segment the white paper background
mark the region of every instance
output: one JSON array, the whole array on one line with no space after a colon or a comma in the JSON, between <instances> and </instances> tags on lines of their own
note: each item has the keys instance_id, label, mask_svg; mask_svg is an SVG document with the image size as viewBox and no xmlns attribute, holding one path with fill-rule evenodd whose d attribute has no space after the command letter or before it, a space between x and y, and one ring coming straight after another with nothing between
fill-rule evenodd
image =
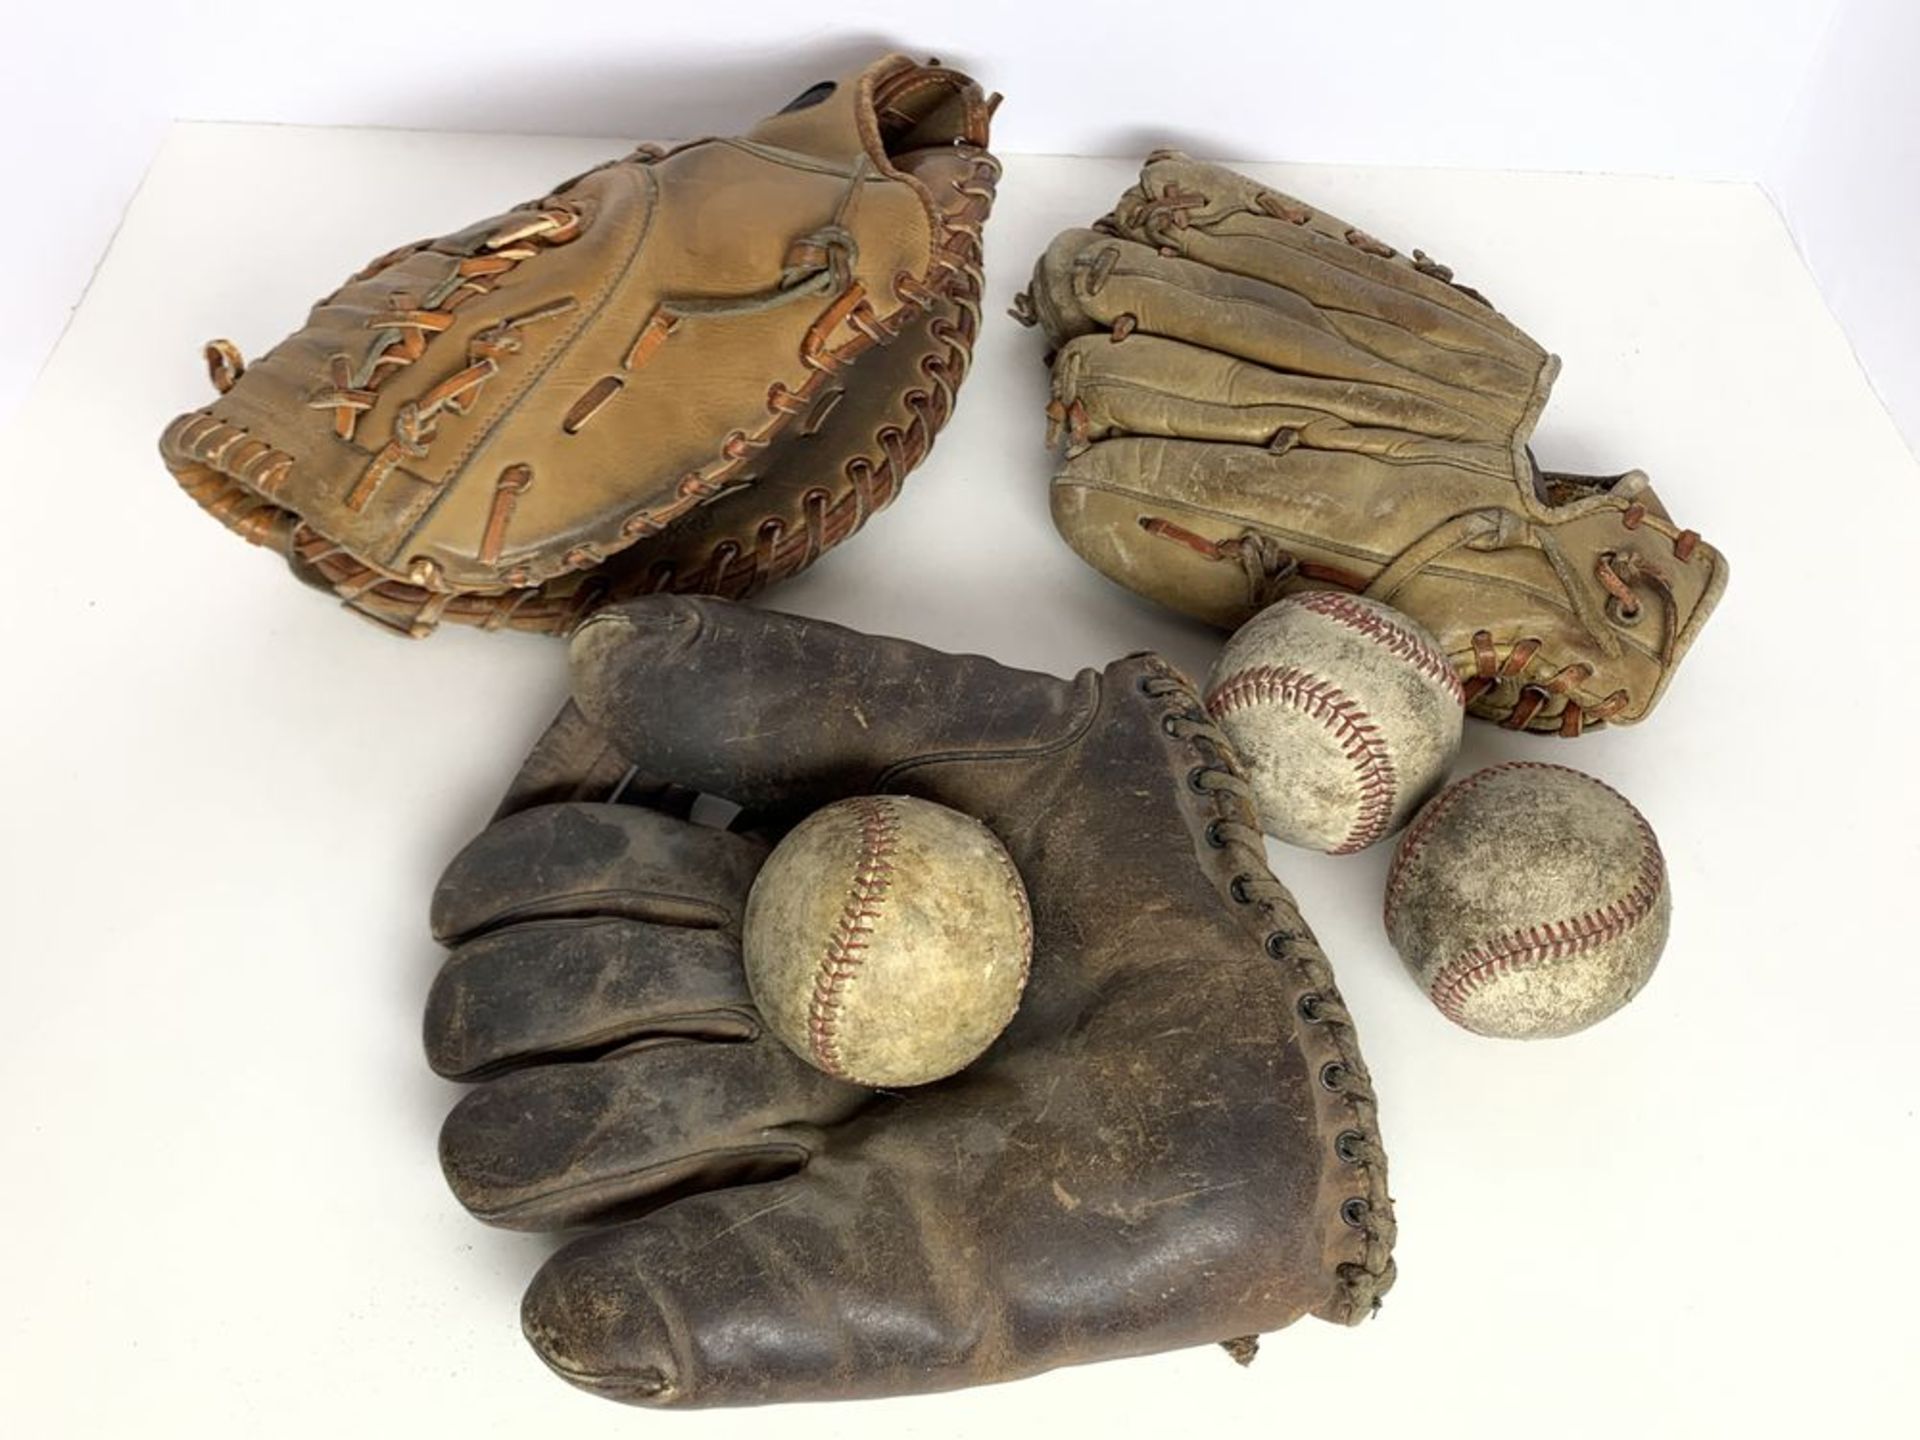
<instances>
[{"instance_id":1,"label":"white paper background","mask_svg":"<svg viewBox=\"0 0 1920 1440\"><path fill-rule=\"evenodd\" d=\"M1778 199L1807 260L1874 382L1916 452L1920 454L1920 265L1914 262L1920 231L1920 12L1913 0L1843 0L1784 131L1783 142L1761 174Z\"/></svg>"},{"instance_id":2,"label":"white paper background","mask_svg":"<svg viewBox=\"0 0 1920 1440\"><path fill-rule=\"evenodd\" d=\"M444 231L616 151L619 143L194 126L173 135L16 436L7 499L11 598L0 614L8 804L0 809L0 1156L0 1434L27 1436L737 1436L1220 1435L1282 1431L1478 1436L1901 1434L1918 1403L1908 1302L1920 1269L1905 1204L1920 1177L1912 1028L1920 993L1911 921L1916 783L1900 736L1920 704L1903 573L1887 554L1920 530L1917 472L1762 195L1747 185L1289 166L1259 172L1404 246L1440 255L1569 360L1539 439L1548 463L1576 471L1643 465L1678 513L1732 557L1730 592L1651 723L1566 744L1473 727L1463 767L1520 754L1578 764L1636 799L1664 839L1677 904L1667 960L1638 1002L1584 1037L1530 1047L1478 1040L1445 1024L1407 980L1379 930L1385 852L1339 860L1274 850L1335 963L1377 1083L1400 1218L1402 1279L1379 1320L1351 1332L1303 1320L1243 1373L1210 1348L944 1396L763 1414L634 1415L548 1376L517 1335L517 1297L548 1243L489 1231L458 1210L436 1168L433 1137L455 1090L426 1072L417 1019L437 955L424 930L428 891L563 695L560 645L456 630L410 645L346 616L203 517L166 478L153 449L164 419L205 399L198 344L227 333L253 354L279 338L325 284L403 236ZM1217 640L1126 595L1072 559L1046 521L1040 342L1004 317L1027 263L1057 228L1105 209L1132 167L1015 157L989 230L988 323L955 420L898 505L774 601L783 607L1063 673L1147 646L1201 671ZM1837 494L1873 522L1833 524Z\"/></svg>"}]
</instances>

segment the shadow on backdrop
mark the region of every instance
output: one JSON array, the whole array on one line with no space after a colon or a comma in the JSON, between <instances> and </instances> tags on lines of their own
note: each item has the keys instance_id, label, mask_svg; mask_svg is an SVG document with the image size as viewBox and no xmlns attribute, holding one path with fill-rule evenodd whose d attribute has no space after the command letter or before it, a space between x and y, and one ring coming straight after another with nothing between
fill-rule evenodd
<instances>
[{"instance_id":1,"label":"shadow on backdrop","mask_svg":"<svg viewBox=\"0 0 1920 1440\"><path fill-rule=\"evenodd\" d=\"M818 81L834 78L897 50L923 60L926 54L880 34L858 33L824 38L819 43L756 50L722 61L656 55L610 56L600 65L574 63L563 67L503 64L495 71L464 74L457 85L418 88L407 100L388 106L386 124L402 128L628 137L636 141L665 141L740 133ZM966 55L942 54L939 59L973 75Z\"/></svg>"}]
</instances>

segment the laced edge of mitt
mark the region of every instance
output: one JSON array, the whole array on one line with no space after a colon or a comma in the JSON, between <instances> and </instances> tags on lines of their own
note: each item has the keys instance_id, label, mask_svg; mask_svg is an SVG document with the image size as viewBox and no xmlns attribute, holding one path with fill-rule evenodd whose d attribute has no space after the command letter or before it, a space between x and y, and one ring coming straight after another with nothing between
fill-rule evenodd
<instances>
[{"instance_id":1,"label":"laced edge of mitt","mask_svg":"<svg viewBox=\"0 0 1920 1440\"><path fill-rule=\"evenodd\" d=\"M1326 957L1300 915L1292 895L1267 865L1264 839L1252 808L1251 790L1224 732L1209 718L1197 689L1167 663L1150 656L1151 670L1137 682L1142 693L1155 702L1179 702L1162 712L1161 729L1171 740L1189 746L1198 761L1187 773L1188 787L1213 803L1214 815L1205 828L1205 843L1225 856L1235 869L1227 889L1232 902L1255 910L1266 929L1262 945L1269 958L1289 968L1296 982L1290 996L1303 1049L1330 1052L1316 1073L1316 1104L1343 1112L1343 1119L1330 1126L1334 1160L1356 1177L1354 1191L1338 1208L1339 1221L1358 1236L1360 1259L1340 1262L1334 1267L1338 1288L1331 1305L1314 1311L1343 1323L1354 1324L1377 1311L1397 1272L1391 1252L1397 1233L1378 1125L1377 1102L1352 1021ZM1239 1337L1222 1342L1241 1364L1253 1359L1254 1337Z\"/></svg>"},{"instance_id":2,"label":"laced edge of mitt","mask_svg":"<svg viewBox=\"0 0 1920 1440\"><path fill-rule=\"evenodd\" d=\"M925 281L902 271L892 279L898 306L889 318L875 315L858 283L848 284L811 329L802 360L812 373L800 392L776 382L768 388L766 422L752 435L736 430L724 440L715 461L683 477L669 506L628 516L613 547L577 546L565 556L566 572L536 584L508 572L501 589L456 587L430 558L412 561L405 580L373 565L274 500L293 466L293 457L205 410L177 418L162 438L162 454L183 489L207 512L249 541L280 550L298 573L370 620L418 638L445 621L564 634L608 600L661 591L714 594L737 600L808 566L891 502L950 417L979 332L984 284L981 235L1002 166L982 145L954 142L970 162L968 174L950 181L962 203L934 210L940 226ZM917 367L925 384L901 397L913 417L906 426L881 425L867 450L846 461L838 494L818 486L803 495L800 526L771 515L754 527L752 547L724 538L696 565L682 568L664 560L635 577L602 573L601 565L629 544L662 531L684 512L737 490L730 478L809 408L808 397L826 378L872 346L885 344L941 304L952 307L927 327L946 354L924 356ZM485 235L426 299L368 319L381 334L362 366L335 355L331 379L308 403L335 412L335 433L348 440L387 376L419 359L459 305L490 291L509 269L581 233L580 213L557 192ZM400 409L393 439L373 458L345 502L359 509L400 462L425 455L441 413L466 414L505 355L519 350L518 328L574 308L564 299L490 326L470 341L466 366ZM494 551L531 476L524 466L510 466L500 476L481 549ZM246 370L237 346L215 339L204 351L215 390L225 395ZM633 360L643 361L671 332L675 317L656 315L635 343ZM439 242L429 240L398 248L374 260L346 283L352 284ZM837 348L814 343L844 319L854 333ZM643 145L625 160L651 165L673 151Z\"/></svg>"}]
</instances>

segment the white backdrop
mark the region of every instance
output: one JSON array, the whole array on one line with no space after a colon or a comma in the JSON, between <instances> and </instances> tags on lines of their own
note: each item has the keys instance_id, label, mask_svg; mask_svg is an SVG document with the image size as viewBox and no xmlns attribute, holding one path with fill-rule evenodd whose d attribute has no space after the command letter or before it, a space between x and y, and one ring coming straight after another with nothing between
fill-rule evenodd
<instances>
[{"instance_id":1,"label":"white backdrop","mask_svg":"<svg viewBox=\"0 0 1920 1440\"><path fill-rule=\"evenodd\" d=\"M1920 443L1920 401L1901 407L1896 382L1916 391L1917 289L1905 260L1919 201L1911 152L1920 106L1905 78L1920 60L1911 0L1634 0L1554 5L1532 0L1369 0L1365 5L1229 0L1179 6L1116 0L1102 7L985 0L903 21L897 0L842 0L830 17L788 0L704 0L692 5L586 0L531 10L522 0L463 0L456 6L329 7L283 0L99 0L17 8L0 59L0 180L15 215L0 231L0 269L19 290L0 345L0 418L8 413L53 341L171 118L228 119L663 138L736 126L821 73L886 45L939 54L1008 94L995 144L1008 152L1133 156L1169 140L1219 158L1633 172L1776 181L1830 295L1869 292L1875 300L1841 309L1881 375L1881 385ZM313 196L315 206L354 206L349 193ZM1905 216L1906 230L1870 224Z\"/></svg>"},{"instance_id":2,"label":"white backdrop","mask_svg":"<svg viewBox=\"0 0 1920 1440\"><path fill-rule=\"evenodd\" d=\"M1645 997L1587 1035L1535 1047L1480 1040L1442 1021L1390 951L1378 915L1388 855L1272 854L1334 962L1381 1096L1404 1274L1380 1320L1353 1332L1302 1321L1245 1372L1205 1348L925 1399L664 1417L632 1414L554 1381L519 1337L517 1298L551 1242L475 1224L446 1191L432 1139L456 1092L422 1063L418 1017L439 954L424 931L424 897L562 696L563 649L538 637L451 631L412 645L350 618L199 513L157 463L155 422L208 396L196 342L221 332L258 354L331 276L400 235L433 233L612 153L614 141L187 125L172 135L9 449L8 534L61 535L80 495L109 515L82 547L17 544L0 626L0 753L10 758L0 819L0 1284L0 1436L12 1440L762 1440L938 1440L1262 1435L1277 1428L1441 1440L1886 1436L1920 1410L1909 1299L1920 1285L1920 1233L1904 1216L1920 1184L1919 974L1910 943L1920 783L1872 721L1920 713L1920 675L1874 621L1908 604L1886 540L1920 532L1920 471L1875 403L1766 199L1749 185L1387 168L1260 166L1258 177L1454 264L1570 357L1539 435L1543 460L1577 471L1644 465L1669 503L1732 559L1730 591L1649 724L1560 742L1473 725L1462 767L1525 757L1579 765L1636 799L1668 850L1675 901L1672 945ZM773 605L1057 673L1143 647L1203 672L1219 637L1136 599L1072 558L1047 521L1041 340L1006 315L1028 255L1112 201L1134 165L1013 156L988 232L985 325L956 417L901 499L860 538L772 596ZM1848 486L1878 523L1833 527L1808 565L1807 479ZM350 187L362 203L284 229L280 216Z\"/></svg>"},{"instance_id":3,"label":"white backdrop","mask_svg":"<svg viewBox=\"0 0 1920 1440\"><path fill-rule=\"evenodd\" d=\"M221 332L258 354L332 277L398 238L441 230L613 152L615 142L191 125L174 130L69 336L7 443L14 604L0 609L0 752L14 759L0 821L0 1151L0 1435L250 1437L759 1435L872 1439L1100 1431L1115 1436L1368 1426L1394 1436L1883 1435L1920 1408L1908 1306L1920 1253L1901 1201L1920 1187L1910 895L1920 856L1916 778L1860 719L1920 711L1920 676L1872 620L1906 604L1886 540L1920 532L1920 474L1877 407L1764 197L1750 184L1286 165L1259 174L1454 263L1569 358L1541 435L1543 456L1576 471L1637 464L1734 562L1730 596L1650 727L1587 737L1564 756L1635 795L1667 843L1677 899L1673 948L1648 998L1585 1037L1539 1048L1480 1042L1440 1022L1384 944L1376 900L1387 857L1276 856L1338 966L1384 1098L1406 1276L1379 1325L1295 1327L1248 1372L1199 1350L947 1396L763 1415L633 1416L548 1378L517 1335L515 1301L548 1242L475 1225L447 1195L430 1139L453 1092L420 1063L418 1007L438 955L422 932L421 897L560 696L560 650L533 637L446 634L411 647L346 618L200 516L166 479L152 449L161 422L207 396L196 344ZM1150 131L1230 153L1433 157L1481 142L1575 163L1761 176L1818 206L1800 238L1862 316L1911 300L1912 120L1897 0L1814 6L1615 6L1646 31L1573 36L1543 3L1530 31L1477 24L1512 7L1464 3L1394 33L1400 63L1475 75L1474 105L1455 108L1242 44L1236 62L1267 87L1236 115L1204 96L1190 58L1226 38L1305 33L1253 13L1155 50L1151 33L1022 33L1009 12L948 53L1010 92L1003 143L1044 148L1039 123L1088 124L1136 153ZM358 10L316 7L269 53L260 14L213 8L157 19L11 20L0 58L27 88L5 113L11 291L56 315L80 284L165 115L283 103L310 118L646 131L735 123L836 58L879 42L857 20L728 54L637 12L599 20L554 6L534 25L475 1L346 33ZM1054 230L1110 203L1130 164L1014 156L990 230L987 321L967 397L908 496L856 546L778 593L776 605L1055 671L1145 645L1201 670L1216 640L1124 594L1067 555L1046 520L1039 341L1005 316L1028 259ZM1800 495L1810 480L1856 494L1879 522L1834 529L1812 593ZM1475 725L1467 765L1556 749ZM1413 9L1378 0L1349 10L1348 53ZM58 545L79 495L109 516L80 551ZM740 34L742 5L700 11L707 35ZM1787 660L1818 655L1843 704ZM17 351L37 308L0 325Z\"/></svg>"},{"instance_id":4,"label":"white backdrop","mask_svg":"<svg viewBox=\"0 0 1920 1440\"><path fill-rule=\"evenodd\" d=\"M1913 255L1920 229L1920 89L1914 85L1920 66L1920 7L1911 0L1844 0L1789 124L1780 151L1764 175L1827 299L1911 446L1920 453L1920 268Z\"/></svg>"}]
</instances>

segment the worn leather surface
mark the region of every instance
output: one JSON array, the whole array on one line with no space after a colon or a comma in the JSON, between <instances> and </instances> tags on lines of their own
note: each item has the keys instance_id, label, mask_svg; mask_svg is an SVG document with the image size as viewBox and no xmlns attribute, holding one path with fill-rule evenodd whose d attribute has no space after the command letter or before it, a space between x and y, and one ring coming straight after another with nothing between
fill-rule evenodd
<instances>
[{"instance_id":1,"label":"worn leather surface","mask_svg":"<svg viewBox=\"0 0 1920 1440\"><path fill-rule=\"evenodd\" d=\"M169 426L160 445L167 464L194 499L242 535L283 552L300 575L374 618L416 635L445 620L563 631L605 599L659 589L742 595L799 571L890 501L950 414L977 333L981 229L999 170L986 148L992 101L963 74L893 55L805 94L743 136L637 149L511 212L383 256L315 306L304 327L248 368L224 341L209 347L219 399Z\"/></svg>"},{"instance_id":2,"label":"worn leather surface","mask_svg":"<svg viewBox=\"0 0 1920 1440\"><path fill-rule=\"evenodd\" d=\"M440 1074L479 1081L446 1120L440 1154L454 1193L483 1220L521 1228L585 1227L538 1272L523 1304L524 1331L544 1360L566 1379L616 1399L668 1406L876 1396L1009 1379L1058 1366L1221 1340L1246 1359L1248 1338L1310 1313L1343 1324L1367 1317L1393 1278L1393 1220L1368 1077L1327 962L1285 888L1267 872L1238 768L1189 683L1154 655L1133 656L1067 681L718 601L655 597L599 611L574 639L574 699L539 745L494 823L451 864L433 900L434 933L452 949L427 1006L426 1048ZM737 949L745 894L772 838L825 801L877 792L919 795L978 817L1007 844L1031 896L1036 940L1028 992L1008 1031L953 1079L904 1092L871 1091L821 1075L765 1033L744 986ZM746 807L725 831L687 819L691 794L720 795Z\"/></svg>"},{"instance_id":3,"label":"worn leather surface","mask_svg":"<svg viewBox=\"0 0 1920 1440\"><path fill-rule=\"evenodd\" d=\"M1358 591L1406 612L1437 635L1467 687L1473 714L1518 728L1574 734L1598 724L1639 721L1654 705L1724 589L1727 567L1720 553L1671 520L1640 471L1594 478L1540 471L1527 447L1558 369L1558 360L1418 249L1409 257L1338 218L1220 167L1159 151L1107 218L1059 236L1040 260L1023 309L1053 345L1051 415L1067 454L1052 486L1052 512L1063 537L1091 564L1142 595L1229 629L1284 594L1307 587Z\"/></svg>"}]
</instances>

